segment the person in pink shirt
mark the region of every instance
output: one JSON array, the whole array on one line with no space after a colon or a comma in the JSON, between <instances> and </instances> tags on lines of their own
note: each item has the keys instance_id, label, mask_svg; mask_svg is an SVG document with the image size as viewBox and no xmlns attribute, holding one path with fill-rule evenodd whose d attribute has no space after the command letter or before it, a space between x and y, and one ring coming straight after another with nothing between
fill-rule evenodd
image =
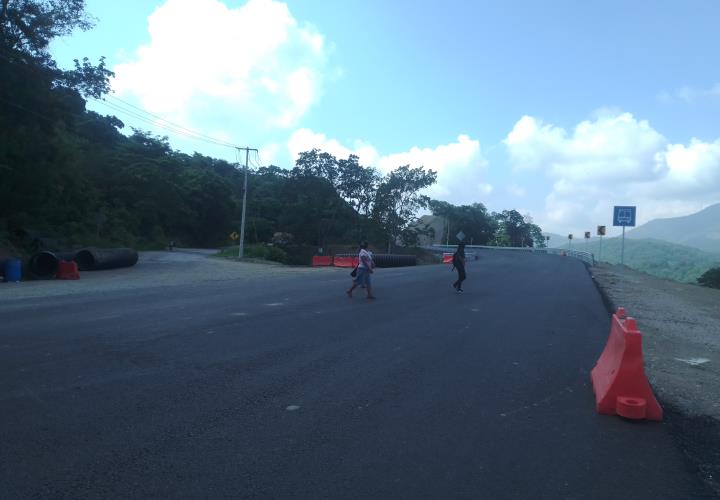
<instances>
[{"instance_id":1,"label":"person in pink shirt","mask_svg":"<svg viewBox=\"0 0 720 500\"><path fill-rule=\"evenodd\" d=\"M352 293L355 288L359 286L364 286L367 292L367 299L375 299L376 297L372 294L371 281L371 275L375 266L371 253L367 250L368 246L368 241L363 241L360 245L359 257L357 269L357 273L353 281L352 287L346 291L347 295L352 299Z\"/></svg>"}]
</instances>

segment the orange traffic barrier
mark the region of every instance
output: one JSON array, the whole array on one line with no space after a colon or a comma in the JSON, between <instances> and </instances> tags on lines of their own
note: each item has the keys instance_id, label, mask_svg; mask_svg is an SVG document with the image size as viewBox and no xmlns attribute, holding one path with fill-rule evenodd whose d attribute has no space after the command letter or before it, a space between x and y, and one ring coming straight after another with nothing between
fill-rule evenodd
<instances>
[{"instance_id":1,"label":"orange traffic barrier","mask_svg":"<svg viewBox=\"0 0 720 500\"><path fill-rule=\"evenodd\" d=\"M634 319L626 316L624 308L619 308L612 318L610 334L605 348L591 373L591 379L595 394L597 411L601 414L618 415L631 419L662 420L663 412L653 393L644 371L642 348L642 336Z\"/></svg>"},{"instance_id":2,"label":"orange traffic barrier","mask_svg":"<svg viewBox=\"0 0 720 500\"><path fill-rule=\"evenodd\" d=\"M313 256L312 261L312 266L316 267L319 266L332 266L333 264L333 257L331 256Z\"/></svg>"},{"instance_id":3,"label":"orange traffic barrier","mask_svg":"<svg viewBox=\"0 0 720 500\"><path fill-rule=\"evenodd\" d=\"M343 257L335 256L333 263L334 267L342 267L353 268L357 266L358 262L358 257Z\"/></svg>"},{"instance_id":4,"label":"orange traffic barrier","mask_svg":"<svg viewBox=\"0 0 720 500\"><path fill-rule=\"evenodd\" d=\"M449 263L451 264L453 260L453 254L451 253L444 253L442 262L445 263Z\"/></svg>"},{"instance_id":5,"label":"orange traffic barrier","mask_svg":"<svg viewBox=\"0 0 720 500\"><path fill-rule=\"evenodd\" d=\"M60 261L58 264L58 270L56 276L57 279L70 280L75 280L80 279L80 276L77 263L73 261Z\"/></svg>"}]
</instances>

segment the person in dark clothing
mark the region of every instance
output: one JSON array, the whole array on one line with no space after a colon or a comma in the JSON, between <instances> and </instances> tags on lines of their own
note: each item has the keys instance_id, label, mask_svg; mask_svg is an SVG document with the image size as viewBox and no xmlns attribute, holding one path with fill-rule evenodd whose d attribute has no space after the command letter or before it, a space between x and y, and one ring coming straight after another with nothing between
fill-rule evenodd
<instances>
[{"instance_id":1,"label":"person in dark clothing","mask_svg":"<svg viewBox=\"0 0 720 500\"><path fill-rule=\"evenodd\" d=\"M456 251L453 255L453 269L456 269L458 273L458 277L457 281L452 285L456 289L457 293L462 293L462 282L466 279L465 264L466 260L465 253L465 243L460 243Z\"/></svg>"}]
</instances>

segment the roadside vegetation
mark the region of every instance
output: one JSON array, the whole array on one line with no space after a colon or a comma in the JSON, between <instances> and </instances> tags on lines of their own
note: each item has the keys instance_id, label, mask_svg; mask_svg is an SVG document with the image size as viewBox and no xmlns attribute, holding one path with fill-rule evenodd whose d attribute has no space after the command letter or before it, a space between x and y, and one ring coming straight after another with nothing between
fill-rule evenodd
<instances>
[{"instance_id":1,"label":"roadside vegetation","mask_svg":"<svg viewBox=\"0 0 720 500\"><path fill-rule=\"evenodd\" d=\"M697 280L700 285L707 287L713 288L720 289L720 267L716 267L711 269L710 269L701 275Z\"/></svg>"},{"instance_id":2,"label":"roadside vegetation","mask_svg":"<svg viewBox=\"0 0 720 500\"><path fill-rule=\"evenodd\" d=\"M689 283L696 283L699 277L709 269L720 266L720 254L702 251L691 247L654 239L632 239L626 238L624 261L625 265L633 269L658 277ZM572 249L591 252L601 261L619 265L621 261L621 238L606 238L602 243L602 251L597 238L587 244L581 241L573 244ZM561 248L569 248L566 244Z\"/></svg>"},{"instance_id":3,"label":"roadside vegetation","mask_svg":"<svg viewBox=\"0 0 720 500\"><path fill-rule=\"evenodd\" d=\"M103 61L77 60L74 70L60 70L48 51L50 41L74 31L91 29L94 21L86 15L84 0L62 2L26 1L3 1L0 16L0 133L0 251L19 255L41 249L62 249L80 245L129 246L141 249L164 249L171 240L176 246L222 247L233 243L228 236L239 229L244 173L237 165L197 153L187 154L174 150L167 138L136 129L128 130L120 119L86 110L87 101L108 95L113 74ZM542 244L540 228L514 210L490 214L482 203L459 207L421 195L422 191L436 182L435 171L403 165L385 174L359 163L357 155L339 159L325 152L314 150L301 153L292 168L257 166L249 170L246 228L247 255L288 263L307 262L306 256L335 244L349 245L366 238L376 247L391 251L396 244L414 245L427 228L414 222L420 210L450 217L453 232L462 229L477 244L528 246Z\"/></svg>"}]
</instances>

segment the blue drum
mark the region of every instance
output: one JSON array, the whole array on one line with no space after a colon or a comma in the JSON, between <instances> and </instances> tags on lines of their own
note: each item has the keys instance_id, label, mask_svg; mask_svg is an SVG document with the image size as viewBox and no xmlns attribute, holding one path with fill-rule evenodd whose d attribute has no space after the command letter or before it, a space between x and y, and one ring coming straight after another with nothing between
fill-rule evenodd
<instances>
[{"instance_id":1,"label":"blue drum","mask_svg":"<svg viewBox=\"0 0 720 500\"><path fill-rule=\"evenodd\" d=\"M5 261L5 282L18 282L21 280L22 268L22 264L20 260L14 259L9 259Z\"/></svg>"}]
</instances>

